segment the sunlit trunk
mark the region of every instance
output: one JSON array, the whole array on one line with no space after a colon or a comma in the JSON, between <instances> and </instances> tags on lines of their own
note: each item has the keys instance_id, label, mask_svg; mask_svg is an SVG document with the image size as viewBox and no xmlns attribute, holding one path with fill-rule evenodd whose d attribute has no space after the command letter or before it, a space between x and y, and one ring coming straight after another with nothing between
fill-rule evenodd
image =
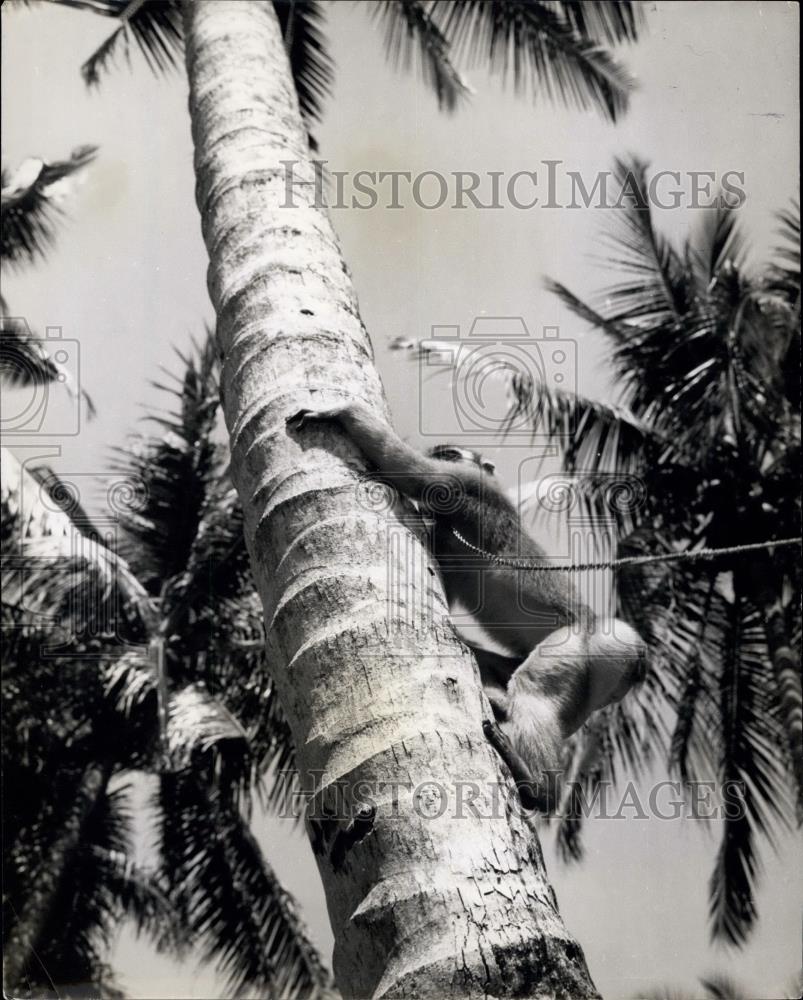
<instances>
[{"instance_id":1,"label":"sunlit trunk","mask_svg":"<svg viewBox=\"0 0 803 1000\"><path fill-rule=\"evenodd\" d=\"M493 801L502 774L482 735L483 704L474 661L443 624L445 601L420 540L400 519L405 511L358 487L362 459L334 428L322 428L287 436L284 419L302 406L356 398L385 416L386 404L350 279L325 212L314 204L313 173L278 23L269 2L185 3L185 30L198 202L210 261L208 285L217 315L217 336L223 360L222 399L231 444L232 472L245 512L246 538L264 611L277 688L295 740L300 774L315 793L306 822L322 877L335 941L334 968L338 986L347 997L595 996L581 951L562 926L544 870L540 848L528 825ZM283 161L293 161L296 183L289 195ZM344 832L349 813L360 817L351 833ZM424 786L417 798L406 789Z\"/></svg>"}]
</instances>

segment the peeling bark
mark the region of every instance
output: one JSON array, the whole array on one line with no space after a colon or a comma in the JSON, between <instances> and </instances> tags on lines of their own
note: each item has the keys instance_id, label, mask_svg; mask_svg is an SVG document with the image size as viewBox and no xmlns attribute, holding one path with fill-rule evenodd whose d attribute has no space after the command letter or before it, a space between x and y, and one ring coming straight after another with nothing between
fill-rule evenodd
<instances>
[{"instance_id":1,"label":"peeling bark","mask_svg":"<svg viewBox=\"0 0 803 1000\"><path fill-rule=\"evenodd\" d=\"M255 0L185 4L185 32L198 202L209 259L208 286L217 315L217 337L223 359L222 400L231 442L232 474L245 511L246 539L264 612L278 692L295 740L300 774L315 793L306 814L335 937L334 968L339 988L348 997L596 997L581 951L560 920L537 840L526 820L504 806L509 790L481 729L487 709L473 660L447 624L445 599L420 537L410 527L410 512L362 480L364 460L335 428L320 427L289 437L284 420L301 407L357 398L386 417L386 404L350 278L327 216L314 202L314 175L273 5ZM296 184L289 204L283 161L293 161ZM415 799L403 786L425 790Z\"/></svg>"}]
</instances>

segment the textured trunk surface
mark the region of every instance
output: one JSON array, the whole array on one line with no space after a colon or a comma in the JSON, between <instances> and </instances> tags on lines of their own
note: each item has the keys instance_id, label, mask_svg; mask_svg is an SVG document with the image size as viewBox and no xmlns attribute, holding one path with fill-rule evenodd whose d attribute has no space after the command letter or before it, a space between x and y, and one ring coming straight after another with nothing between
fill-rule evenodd
<instances>
[{"instance_id":1,"label":"textured trunk surface","mask_svg":"<svg viewBox=\"0 0 803 1000\"><path fill-rule=\"evenodd\" d=\"M313 205L314 186L294 187L295 208L287 206L284 160L296 161L296 175L312 182L306 139L276 18L269 2L185 3L185 26L198 203L210 262L208 285L217 315L218 343L224 359L221 396L231 441L232 473L245 511L246 537L264 614L278 691L294 735L300 774L315 793L306 822L322 877L335 940L334 972L344 996L426 996L583 997L596 995L579 948L561 923L536 839L527 823L497 806L502 773L480 730L483 710L475 663L443 623L446 605L419 538L403 524L404 510L359 487L364 465L352 446L330 427L287 436L284 419L302 406L358 398L384 415L387 407L348 273L325 212ZM374 803L349 837L343 818L369 799ZM402 786L430 783L416 799ZM434 626L424 609L431 601Z\"/></svg>"}]
</instances>

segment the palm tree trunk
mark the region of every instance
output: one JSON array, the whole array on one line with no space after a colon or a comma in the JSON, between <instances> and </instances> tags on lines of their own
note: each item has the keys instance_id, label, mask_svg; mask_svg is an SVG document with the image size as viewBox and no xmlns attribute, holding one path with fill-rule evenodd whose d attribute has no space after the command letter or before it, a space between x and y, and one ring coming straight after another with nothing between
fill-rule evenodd
<instances>
[{"instance_id":1,"label":"palm tree trunk","mask_svg":"<svg viewBox=\"0 0 803 1000\"><path fill-rule=\"evenodd\" d=\"M526 822L499 805L500 766L482 736L483 707L475 662L442 623L446 604L421 542L400 520L400 506L383 504L358 485L362 459L337 430L321 428L290 438L284 419L302 406L358 398L385 417L386 403L349 276L326 214L314 201L313 174L281 34L272 4L255 0L212 3L185 3L185 36L199 210L210 261L208 284L217 315L217 337L223 358L222 401L230 436L232 473L245 511L246 539L263 607L277 689L295 739L299 772L314 796L307 807L307 826L323 881L335 942L334 965L338 985L346 996L595 996L581 951L562 925L544 869L541 851ZM288 195L283 161L293 161L296 184Z\"/></svg>"},{"instance_id":2,"label":"palm tree trunk","mask_svg":"<svg viewBox=\"0 0 803 1000\"><path fill-rule=\"evenodd\" d=\"M76 792L75 802L50 848L43 866L30 881L30 893L17 920L11 928L4 945L3 964L3 976L6 993L10 996L17 995L24 972L40 943L40 939L51 913L52 905L68 866L71 853L80 843L85 825L107 785L113 770L110 761L86 766Z\"/></svg>"}]
</instances>

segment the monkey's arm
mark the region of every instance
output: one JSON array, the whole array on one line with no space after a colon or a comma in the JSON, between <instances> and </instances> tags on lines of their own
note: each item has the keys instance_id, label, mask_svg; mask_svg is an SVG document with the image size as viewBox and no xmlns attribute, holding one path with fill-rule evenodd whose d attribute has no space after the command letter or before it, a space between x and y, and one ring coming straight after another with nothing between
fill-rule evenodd
<instances>
[{"instance_id":1,"label":"monkey's arm","mask_svg":"<svg viewBox=\"0 0 803 1000\"><path fill-rule=\"evenodd\" d=\"M418 500L427 488L439 483L454 483L471 475L473 471L460 469L457 465L427 457L405 443L388 424L379 419L370 411L356 402L321 410L302 409L286 420L289 428L296 430L318 421L335 421L341 426L383 478L402 493Z\"/></svg>"}]
</instances>

